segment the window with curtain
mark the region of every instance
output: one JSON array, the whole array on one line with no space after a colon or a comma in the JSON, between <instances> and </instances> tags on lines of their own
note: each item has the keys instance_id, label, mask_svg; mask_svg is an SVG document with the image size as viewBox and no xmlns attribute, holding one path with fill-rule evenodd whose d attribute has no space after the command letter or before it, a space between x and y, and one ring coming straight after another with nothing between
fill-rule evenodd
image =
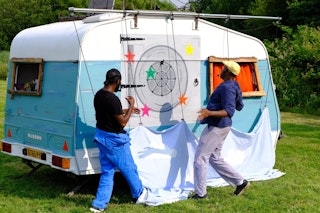
<instances>
[{"instance_id":1,"label":"window with curtain","mask_svg":"<svg viewBox=\"0 0 320 213\"><path fill-rule=\"evenodd\" d=\"M219 58L212 56L208 56L209 68L209 77L210 81L209 83L210 91L210 95L214 90L223 80L219 76L224 66L222 61L231 60L236 62L240 65L241 69L240 73L235 79L239 84L242 91L243 97L264 96L265 94L261 85L259 71L257 65L257 60L255 57L245 58Z\"/></svg>"}]
</instances>

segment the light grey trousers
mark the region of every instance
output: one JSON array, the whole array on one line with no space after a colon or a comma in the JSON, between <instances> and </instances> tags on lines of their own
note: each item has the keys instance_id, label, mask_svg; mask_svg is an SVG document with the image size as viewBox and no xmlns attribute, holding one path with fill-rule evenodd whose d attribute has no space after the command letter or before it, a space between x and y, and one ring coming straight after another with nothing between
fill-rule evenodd
<instances>
[{"instance_id":1,"label":"light grey trousers","mask_svg":"<svg viewBox=\"0 0 320 213\"><path fill-rule=\"evenodd\" d=\"M243 183L244 178L227 163L221 156L221 152L225 139L229 132L231 127L226 127L222 128L210 126L207 126L201 134L195 156L194 163L194 185L195 193L201 196L207 195L206 187L206 183L208 167L209 163L222 178L228 183L233 186L239 185Z\"/></svg>"}]
</instances>

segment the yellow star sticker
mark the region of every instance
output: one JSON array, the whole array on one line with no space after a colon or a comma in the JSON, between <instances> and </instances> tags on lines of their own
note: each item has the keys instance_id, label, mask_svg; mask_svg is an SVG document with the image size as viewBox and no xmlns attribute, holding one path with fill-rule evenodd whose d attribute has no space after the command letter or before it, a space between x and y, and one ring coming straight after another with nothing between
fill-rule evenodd
<instances>
[{"instance_id":1,"label":"yellow star sticker","mask_svg":"<svg viewBox=\"0 0 320 213\"><path fill-rule=\"evenodd\" d=\"M190 44L189 42L188 45L186 48L186 54L189 55L193 55L193 51L194 49Z\"/></svg>"},{"instance_id":2,"label":"yellow star sticker","mask_svg":"<svg viewBox=\"0 0 320 213\"><path fill-rule=\"evenodd\" d=\"M181 106L182 104L186 105L186 101L188 98L184 96L183 92L182 95L178 98Z\"/></svg>"}]
</instances>

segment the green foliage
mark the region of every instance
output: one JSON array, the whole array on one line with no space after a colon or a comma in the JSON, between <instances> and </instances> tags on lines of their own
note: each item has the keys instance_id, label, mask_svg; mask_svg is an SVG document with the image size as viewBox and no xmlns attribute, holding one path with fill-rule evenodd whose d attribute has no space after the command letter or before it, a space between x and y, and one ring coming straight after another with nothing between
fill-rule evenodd
<instances>
[{"instance_id":1,"label":"green foliage","mask_svg":"<svg viewBox=\"0 0 320 213\"><path fill-rule=\"evenodd\" d=\"M320 12L319 14L320 1L318 0L290 0L289 2L288 0L287 14L285 22L282 24L284 24L293 28L300 25L307 25L313 27L315 27L320 26Z\"/></svg>"},{"instance_id":2,"label":"green foliage","mask_svg":"<svg viewBox=\"0 0 320 213\"><path fill-rule=\"evenodd\" d=\"M191 2L191 9L196 12L203 13L233 14L238 15L267 16L282 17L282 24L294 29L299 25L306 25L312 27L316 27L320 25L320 15L319 10L320 4L320 0L290 0L286 1L268 0L214 0L196 0ZM256 37L262 40L267 39L272 40L282 35L282 31L277 31L277 25L272 24L272 20L250 19L246 20L230 20L226 23L225 20L209 20L216 23Z\"/></svg>"},{"instance_id":3,"label":"green foliage","mask_svg":"<svg viewBox=\"0 0 320 213\"><path fill-rule=\"evenodd\" d=\"M161 9L163 11L173 11L177 9L168 1L162 1L158 0L154 1L136 0L128 0L124 1L120 0L115 0L114 7L114 9L117 9L122 10L125 6L125 9L130 10L155 10L156 8L157 7Z\"/></svg>"},{"instance_id":4,"label":"green foliage","mask_svg":"<svg viewBox=\"0 0 320 213\"><path fill-rule=\"evenodd\" d=\"M196 0L191 2L191 10L201 13L225 14L240 15L265 16L276 16L276 17L284 15L282 11L285 11L286 3L273 0L267 0L269 1L261 0L242 1L232 0L225 1L215 0ZM277 26L273 24L271 20L255 19L251 19L237 20L233 19L229 20L219 19L213 19L208 21L210 21L229 28L257 37L261 39L273 39L281 33L277 33Z\"/></svg>"},{"instance_id":5,"label":"green foliage","mask_svg":"<svg viewBox=\"0 0 320 213\"><path fill-rule=\"evenodd\" d=\"M0 51L0 80L5 80L7 77L8 70L9 56L9 52L7 51Z\"/></svg>"},{"instance_id":6,"label":"green foliage","mask_svg":"<svg viewBox=\"0 0 320 213\"><path fill-rule=\"evenodd\" d=\"M16 34L22 30L31 27L54 22L58 21L59 16L64 16L68 15L68 7L72 6L77 7L88 7L88 0L0 0L0 7L2 12L0 14L0 29L2 29L0 33L0 50L9 50L11 42Z\"/></svg>"},{"instance_id":7,"label":"green foliage","mask_svg":"<svg viewBox=\"0 0 320 213\"><path fill-rule=\"evenodd\" d=\"M277 94L279 101L280 109L286 111L306 112L320 115L320 90L319 86L320 78L320 28L312 28L304 25L302 26L298 26L296 31L284 26L281 27L285 34L281 39L277 39L273 42L264 41L268 49L273 72L273 77L276 87Z\"/></svg>"}]
</instances>

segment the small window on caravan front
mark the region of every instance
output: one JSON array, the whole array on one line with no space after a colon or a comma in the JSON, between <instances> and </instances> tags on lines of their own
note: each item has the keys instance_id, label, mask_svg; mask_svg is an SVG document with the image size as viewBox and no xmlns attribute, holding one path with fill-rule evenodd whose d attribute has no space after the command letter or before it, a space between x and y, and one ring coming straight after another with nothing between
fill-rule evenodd
<instances>
[{"instance_id":1,"label":"small window on caravan front","mask_svg":"<svg viewBox=\"0 0 320 213\"><path fill-rule=\"evenodd\" d=\"M257 64L257 60L255 57L245 58L219 58L212 56L208 56L209 68L209 77L210 81L209 83L210 91L210 95L214 90L223 80L218 76L221 72L224 66L222 62L228 60L232 60L236 62L240 65L241 69L240 74L236 78L239 84L242 91L243 97L265 96L260 80L260 76Z\"/></svg>"},{"instance_id":2,"label":"small window on caravan front","mask_svg":"<svg viewBox=\"0 0 320 213\"><path fill-rule=\"evenodd\" d=\"M43 65L43 58L11 58L12 66L11 87L8 91L11 95L12 99L14 95L41 96L42 85Z\"/></svg>"}]
</instances>

